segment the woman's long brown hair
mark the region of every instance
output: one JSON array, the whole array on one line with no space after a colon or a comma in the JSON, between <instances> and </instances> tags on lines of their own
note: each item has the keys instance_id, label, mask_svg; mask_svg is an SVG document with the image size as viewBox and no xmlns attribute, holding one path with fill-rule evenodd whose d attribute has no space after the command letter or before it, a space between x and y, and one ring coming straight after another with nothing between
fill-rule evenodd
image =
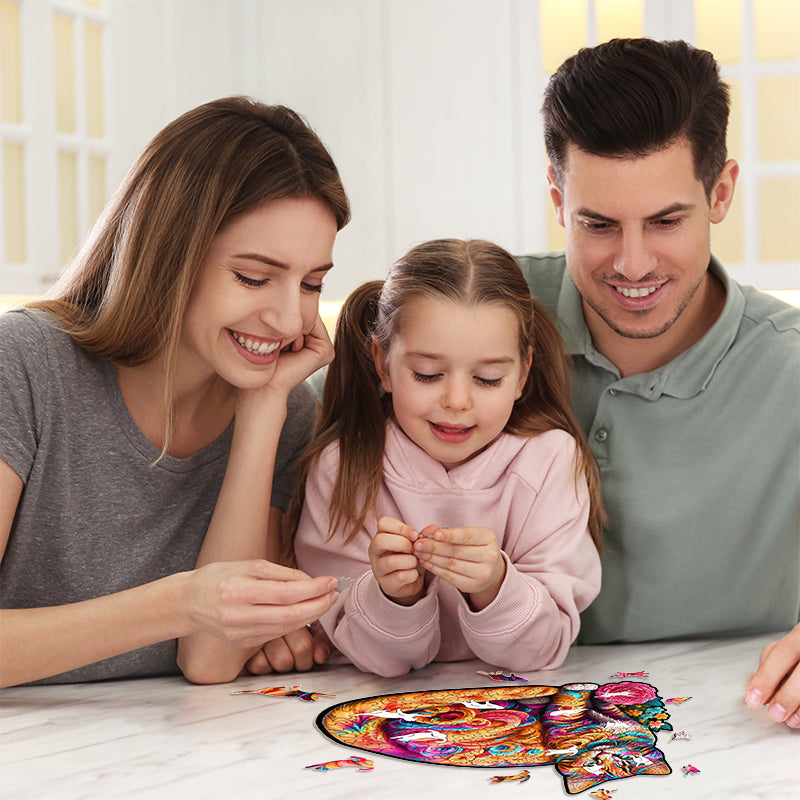
<instances>
[{"instance_id":1,"label":"woman's long brown hair","mask_svg":"<svg viewBox=\"0 0 800 800\"><path fill-rule=\"evenodd\" d=\"M135 367L165 352L165 441L162 452L166 452L172 429L172 380L184 315L197 274L215 234L233 218L273 199L318 198L333 212L339 230L349 221L349 204L333 160L316 134L297 113L283 106L270 106L238 95L206 103L181 115L155 136L136 161L94 227L86 243L45 298L29 305L49 312L61 328L87 350L119 364Z\"/></svg>"},{"instance_id":2,"label":"woman's long brown hair","mask_svg":"<svg viewBox=\"0 0 800 800\"><path fill-rule=\"evenodd\" d=\"M287 517L285 548L290 553L302 508L306 479L327 446L339 443L339 468L330 502L330 536L341 530L348 542L359 530L374 507L381 484L386 422L392 413L391 396L383 393L371 353L373 339L388 353L394 337L403 325L403 309L410 299L424 296L442 297L467 305L491 304L509 308L519 320L519 351L523 361L532 353L531 367L520 398L515 403L505 431L518 436L533 436L552 429L566 430L577 441L576 480L582 473L587 481L590 499L589 530L599 548L604 517L597 465L571 406L569 364L561 336L543 308L533 297L514 257L496 244L480 240L465 241L448 239L431 241L417 246L393 265L385 281L370 281L357 288L346 300L338 318L334 337L335 357L326 375L321 412L314 441L301 459L297 493Z\"/></svg>"}]
</instances>

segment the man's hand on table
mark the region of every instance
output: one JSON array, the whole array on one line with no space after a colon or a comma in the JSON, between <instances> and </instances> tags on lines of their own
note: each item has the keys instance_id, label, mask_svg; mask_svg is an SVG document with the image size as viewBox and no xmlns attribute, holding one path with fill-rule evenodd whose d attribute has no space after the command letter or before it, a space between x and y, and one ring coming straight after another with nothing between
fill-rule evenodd
<instances>
[{"instance_id":1,"label":"man's hand on table","mask_svg":"<svg viewBox=\"0 0 800 800\"><path fill-rule=\"evenodd\" d=\"M769 717L777 722L784 722L789 728L800 729L800 623L786 635L765 647L761 654L759 668L747 687L745 698L748 705L755 709L768 703Z\"/></svg>"}]
</instances>

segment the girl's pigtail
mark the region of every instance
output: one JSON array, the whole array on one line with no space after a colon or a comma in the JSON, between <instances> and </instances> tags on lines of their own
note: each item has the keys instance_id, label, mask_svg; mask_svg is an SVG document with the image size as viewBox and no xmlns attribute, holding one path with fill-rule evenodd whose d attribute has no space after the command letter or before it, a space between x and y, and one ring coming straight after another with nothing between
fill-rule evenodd
<instances>
[{"instance_id":1,"label":"girl's pigtail","mask_svg":"<svg viewBox=\"0 0 800 800\"><path fill-rule=\"evenodd\" d=\"M318 432L325 432L326 444L339 440L339 470L331 499L330 516L330 535L352 522L346 536L348 542L363 525L368 512L374 505L381 482L385 435L385 423L390 407L390 398L384 395L371 353L374 325L383 281L371 281L360 285L346 300L338 318L334 339L335 355L327 373L323 395L323 406Z\"/></svg>"},{"instance_id":2,"label":"girl's pigtail","mask_svg":"<svg viewBox=\"0 0 800 800\"><path fill-rule=\"evenodd\" d=\"M370 281L357 288L345 301L338 316L334 336L334 358L327 370L323 392L322 405L313 442L298 461L298 480L296 492L285 521L282 539L282 552L284 559L293 559L293 544L305 496L305 485L309 474L326 448L338 442L339 450L339 467L330 501L329 516L331 537L341 528L349 541L364 524L368 511L373 507L380 487L385 435L385 421L390 409L390 399L383 397L379 378L371 355L372 331L383 281Z\"/></svg>"},{"instance_id":3,"label":"girl's pigtail","mask_svg":"<svg viewBox=\"0 0 800 800\"><path fill-rule=\"evenodd\" d=\"M530 324L529 340L532 344L532 362L528 378L522 395L516 404L507 428L509 432L529 435L554 428L565 430L577 441L576 477L582 473L587 481L590 499L589 530L598 549L602 549L602 530L606 517L601 495L599 470L583 431L572 409L570 393L570 365L561 335L540 302L533 298L533 317Z\"/></svg>"}]
</instances>

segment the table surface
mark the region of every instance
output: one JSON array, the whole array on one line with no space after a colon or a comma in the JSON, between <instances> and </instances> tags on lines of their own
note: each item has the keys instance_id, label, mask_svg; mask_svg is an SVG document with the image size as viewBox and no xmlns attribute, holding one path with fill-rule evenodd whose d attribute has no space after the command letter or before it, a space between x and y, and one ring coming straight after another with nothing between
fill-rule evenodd
<instances>
[{"instance_id":1,"label":"table surface","mask_svg":"<svg viewBox=\"0 0 800 800\"><path fill-rule=\"evenodd\" d=\"M317 714L331 705L348 700L395 692L499 685L476 671L497 669L478 661L431 665L400 678L384 679L362 673L350 666L326 667L313 672L243 678L231 685L194 686L177 677L99 683L10 688L0 692L0 796L17 800L193 798L299 798L303 800L371 798L409 800L429 798L562 798L568 796L553 765L532 768L530 781L490 785L489 777L515 771L450 767L372 756L376 768L363 774L350 767L324 772L304 769L308 765L365 754L332 742L314 727ZM613 673L645 670L663 698L691 696L687 703L667 705L674 731L686 730L693 739L670 741L671 731L659 732L657 742L674 772L665 776L640 776L604 783L579 795L589 800L591 790L613 789L613 800L710 798L787 800L800 797L800 733L769 721L765 709L750 710L741 699L762 648L775 636L628 645L574 647L559 670L523 673L531 684L557 685L575 682L607 683ZM231 694L234 690L291 685L336 695L309 702L293 697ZM684 775L681 766L695 765L701 773Z\"/></svg>"}]
</instances>

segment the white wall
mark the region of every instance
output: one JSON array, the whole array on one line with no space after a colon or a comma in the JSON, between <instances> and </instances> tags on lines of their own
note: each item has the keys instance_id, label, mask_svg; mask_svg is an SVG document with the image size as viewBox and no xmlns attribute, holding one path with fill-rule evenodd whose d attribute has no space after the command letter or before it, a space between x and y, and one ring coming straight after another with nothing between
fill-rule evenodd
<instances>
[{"instance_id":1,"label":"white wall","mask_svg":"<svg viewBox=\"0 0 800 800\"><path fill-rule=\"evenodd\" d=\"M533 90L521 73L520 40L527 37L519 29L520 11L515 0L229 0L113 0L109 38L109 74L112 87L110 129L115 145L110 171L112 184L118 183L131 161L151 136L172 117L205 100L231 93L250 93L269 103L285 103L305 115L334 155L352 203L353 221L340 235L335 253L337 267L326 283L326 296L342 297L361 281L382 276L391 260L420 240L442 236L493 238L516 252L543 247L542 188L544 165L538 119L541 79Z\"/></svg>"},{"instance_id":2,"label":"white wall","mask_svg":"<svg viewBox=\"0 0 800 800\"><path fill-rule=\"evenodd\" d=\"M438 236L491 237L517 254L545 248L548 214L544 184L545 161L538 113L546 77L540 70L537 0L109 0L111 12L109 35L110 129L114 145L109 180L115 185L142 146L167 121L196 104L225 94L249 93L267 102L284 103L303 113L331 150L351 200L354 219L339 237L335 252L336 267L325 284L327 298L342 297L361 281L384 275L389 262L419 240ZM647 5L646 34L662 38L691 35L691 2L654 0ZM800 275L787 287L784 269L772 284L769 272L760 267L758 284L764 288L800 288Z\"/></svg>"}]
</instances>

